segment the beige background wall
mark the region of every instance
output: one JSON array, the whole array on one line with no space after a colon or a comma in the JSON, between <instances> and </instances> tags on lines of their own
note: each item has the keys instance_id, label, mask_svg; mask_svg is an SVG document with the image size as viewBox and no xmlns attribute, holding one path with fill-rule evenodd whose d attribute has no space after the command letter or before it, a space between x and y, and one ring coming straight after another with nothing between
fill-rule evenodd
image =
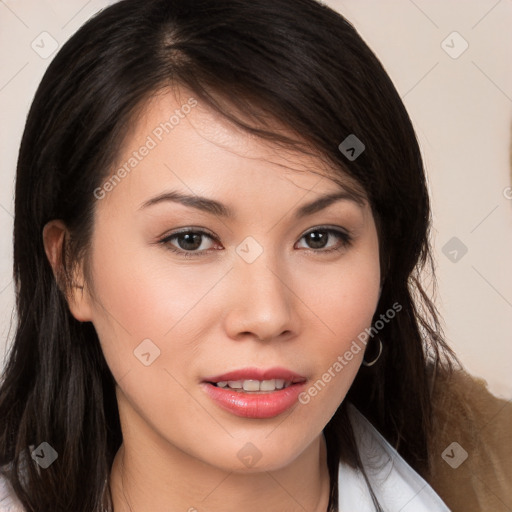
<instances>
[{"instance_id":1,"label":"beige background wall","mask_svg":"<svg viewBox=\"0 0 512 512\"><path fill-rule=\"evenodd\" d=\"M512 51L510 32L512 25L512 0L331 0L326 3L344 14L353 24L386 67L404 101L414 123L425 159L430 182L434 214L434 241L438 270L439 292L437 302L444 318L446 336L470 372L486 379L494 393L512 400L512 191L511 187ZM10 340L9 327L14 300L12 278L12 227L14 174L18 148L27 111L38 83L54 54L48 56L55 46L60 46L88 17L111 2L96 0L1 0L0 6L0 368L5 351L5 342Z\"/></svg>"}]
</instances>

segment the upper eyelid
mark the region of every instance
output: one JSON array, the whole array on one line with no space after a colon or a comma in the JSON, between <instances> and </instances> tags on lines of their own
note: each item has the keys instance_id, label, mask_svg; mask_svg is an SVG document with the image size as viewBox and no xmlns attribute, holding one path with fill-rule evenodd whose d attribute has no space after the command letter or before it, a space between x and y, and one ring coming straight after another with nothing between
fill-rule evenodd
<instances>
[{"instance_id":1,"label":"upper eyelid","mask_svg":"<svg viewBox=\"0 0 512 512\"><path fill-rule=\"evenodd\" d=\"M163 235L162 238L191 232L196 233L202 233L212 237L212 238L216 238L217 236L206 228L201 227L187 226L188 227L179 228L175 231L170 231L167 235ZM302 236L316 229L328 229L344 231L348 234L349 230L341 226L337 226L326 224L319 224L319 225L308 228L304 231Z\"/></svg>"}]
</instances>

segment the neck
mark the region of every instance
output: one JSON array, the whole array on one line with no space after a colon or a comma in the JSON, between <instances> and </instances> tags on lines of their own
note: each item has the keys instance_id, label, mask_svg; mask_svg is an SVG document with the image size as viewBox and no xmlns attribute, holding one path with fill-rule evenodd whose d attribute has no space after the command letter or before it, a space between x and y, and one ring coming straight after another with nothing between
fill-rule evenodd
<instances>
[{"instance_id":1,"label":"neck","mask_svg":"<svg viewBox=\"0 0 512 512\"><path fill-rule=\"evenodd\" d=\"M263 510L279 510L283 512L327 512L330 488L325 439L321 434L311 445L290 464L278 470L247 474L224 471L203 462L174 447L169 450L146 451L137 443L126 437L115 457L111 474L111 484L114 512L140 512L150 510L154 512L182 511L187 512L201 512L207 510L211 512L259 512Z\"/></svg>"}]
</instances>

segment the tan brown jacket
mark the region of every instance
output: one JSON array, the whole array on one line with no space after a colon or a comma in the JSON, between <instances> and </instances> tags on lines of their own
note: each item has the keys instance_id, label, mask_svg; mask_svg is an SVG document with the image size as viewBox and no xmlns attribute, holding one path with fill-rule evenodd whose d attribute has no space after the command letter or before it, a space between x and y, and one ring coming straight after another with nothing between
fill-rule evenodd
<instances>
[{"instance_id":1,"label":"tan brown jacket","mask_svg":"<svg viewBox=\"0 0 512 512\"><path fill-rule=\"evenodd\" d=\"M432 452L432 474L428 481L450 509L456 512L512 512L512 400L505 400L496 397L489 392L486 381L473 377L464 371L457 370L450 376L446 374L439 375L434 390L434 448Z\"/></svg>"}]
</instances>

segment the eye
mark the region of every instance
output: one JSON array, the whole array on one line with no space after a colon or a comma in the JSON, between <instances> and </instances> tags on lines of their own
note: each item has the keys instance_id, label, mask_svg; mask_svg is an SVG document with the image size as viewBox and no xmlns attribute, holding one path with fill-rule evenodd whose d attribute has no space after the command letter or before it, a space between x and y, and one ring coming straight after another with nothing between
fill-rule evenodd
<instances>
[{"instance_id":1,"label":"eye","mask_svg":"<svg viewBox=\"0 0 512 512\"><path fill-rule=\"evenodd\" d=\"M194 230L188 229L180 232L174 233L160 240L160 243L164 244L169 250L185 257L191 257L200 256L208 253L210 250L204 243L205 239L214 240L213 236L203 230Z\"/></svg>"},{"instance_id":2,"label":"eye","mask_svg":"<svg viewBox=\"0 0 512 512\"><path fill-rule=\"evenodd\" d=\"M213 235L201 229L194 229L188 228L181 231L173 233L165 237L158 242L164 245L168 250L186 258L197 257L207 255L213 250L221 250L213 248L204 241L211 240L209 241L217 240ZM309 246L305 249L309 249L316 253L330 253L334 251L339 251L347 247L351 244L352 238L347 232L337 229L326 227L316 227L302 236L300 240L304 239ZM330 248L327 244L330 239L338 240L338 243Z\"/></svg>"},{"instance_id":3,"label":"eye","mask_svg":"<svg viewBox=\"0 0 512 512\"><path fill-rule=\"evenodd\" d=\"M323 253L327 253L344 249L351 244L352 240L351 236L347 232L337 229L326 227L317 227L304 234L300 240L304 239L313 251ZM328 240L333 238L338 239L338 243L333 246L326 249Z\"/></svg>"}]
</instances>

